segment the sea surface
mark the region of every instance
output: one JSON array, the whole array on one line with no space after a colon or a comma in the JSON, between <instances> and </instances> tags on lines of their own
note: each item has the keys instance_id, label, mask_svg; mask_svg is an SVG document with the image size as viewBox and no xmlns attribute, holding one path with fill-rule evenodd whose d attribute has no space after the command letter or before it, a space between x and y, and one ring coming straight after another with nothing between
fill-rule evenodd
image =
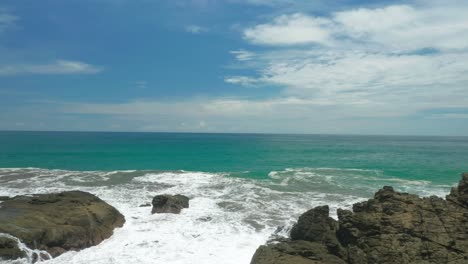
<instances>
[{"instance_id":1,"label":"sea surface","mask_svg":"<svg viewBox=\"0 0 468 264\"><path fill-rule=\"evenodd\" d=\"M329 204L333 218L338 207L350 209L353 203L370 198L381 186L390 185L398 190L426 196L435 195L444 196L458 181L461 173L468 170L468 137L368 136L316 135L218 134L162 133L33 132L0 132L0 194L9 196L70 190L81 190L93 193L115 207L126 216L124 228L116 229L113 236L97 246L77 252L69 252L43 263L101 263L248 264L257 247L272 238L286 236L299 215L315 206ZM164 214L150 215L151 207L138 207L151 201L153 195L164 194L185 194L190 197L190 208L183 210L180 215ZM24 261L14 263L29 263Z\"/></svg>"}]
</instances>

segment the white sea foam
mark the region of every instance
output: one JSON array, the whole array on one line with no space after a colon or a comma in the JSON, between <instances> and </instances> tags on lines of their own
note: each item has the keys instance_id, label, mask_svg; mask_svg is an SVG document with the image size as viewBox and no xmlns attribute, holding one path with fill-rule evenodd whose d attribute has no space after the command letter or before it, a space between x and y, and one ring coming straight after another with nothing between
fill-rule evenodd
<instances>
[{"instance_id":1,"label":"white sea foam","mask_svg":"<svg viewBox=\"0 0 468 264\"><path fill-rule=\"evenodd\" d=\"M282 171L274 171L269 173L269 177L275 182L280 185L285 185L304 186L305 190L309 191L314 189L333 188L333 190L327 190L330 192L347 193L359 196L365 196L369 197L378 189L386 185L394 186L398 191L411 192L423 196L438 195L443 197L452 186L446 185L435 184L427 180L413 180L384 176L383 172L378 170L352 169L324 168L289 168Z\"/></svg>"},{"instance_id":2,"label":"white sea foam","mask_svg":"<svg viewBox=\"0 0 468 264\"><path fill-rule=\"evenodd\" d=\"M24 260L14 261L5 261L4 260L5 264L10 263L24 262L31 263L35 261L37 261L34 263L40 262L44 262L44 261L52 259L52 257L48 252L40 250L34 249L32 249L28 247L18 239L18 238L11 235L10 234L0 233L0 237L12 239L13 240L17 243L18 249L22 251L26 256Z\"/></svg>"},{"instance_id":3,"label":"white sea foam","mask_svg":"<svg viewBox=\"0 0 468 264\"><path fill-rule=\"evenodd\" d=\"M123 228L116 229L114 235L97 246L77 252L69 252L46 262L59 264L70 263L118 263L219 264L234 264L249 263L252 256L258 246L264 243L273 235L287 236L289 230L300 214L309 209L318 205L329 204L333 217L338 207L350 209L352 204L370 197L383 182L371 178L380 178L370 172L361 179L356 179L362 172L356 171L334 172L330 169L315 169L305 168L271 172L268 180L257 180L231 177L227 174L180 171L167 172L145 171L79 172L75 171L31 169L0 169L0 195L7 195L11 196L34 193L42 193L78 189L95 194L118 209L127 218ZM151 207L138 207L143 204L149 203L154 195L164 193L186 195L190 197L190 208L184 209L180 215L164 214L150 215ZM436 194L444 188L434 187L429 183L409 185L412 190L423 187L431 194ZM391 182L403 185L407 184L387 178ZM342 176L349 175L349 180Z\"/></svg>"}]
</instances>

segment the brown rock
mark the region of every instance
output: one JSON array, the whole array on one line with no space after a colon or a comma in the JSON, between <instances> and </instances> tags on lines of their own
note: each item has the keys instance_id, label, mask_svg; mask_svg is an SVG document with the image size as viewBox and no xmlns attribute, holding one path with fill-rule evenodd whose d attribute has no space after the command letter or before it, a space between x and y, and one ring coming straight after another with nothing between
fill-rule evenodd
<instances>
[{"instance_id":1,"label":"brown rock","mask_svg":"<svg viewBox=\"0 0 468 264\"><path fill-rule=\"evenodd\" d=\"M258 249L252 260L251 264L287 263L310 263L297 261L298 256L304 257L304 252L316 256L313 263L333 263L327 257L335 257L341 259L341 263L358 264L370 264L379 263L383 264L398 263L406 264L413 263L423 264L436 263L446 263L457 264L468 263L468 174L464 173L458 187L452 189L446 200L435 196L424 198L409 194L396 192L390 187L385 187L377 192L373 198L365 202L355 204L352 211L338 209L338 222L328 217L328 207L317 207L303 214L291 231L291 241L263 246ZM297 243L308 240L309 244ZM275 258L282 261L275 263Z\"/></svg>"},{"instance_id":2,"label":"brown rock","mask_svg":"<svg viewBox=\"0 0 468 264\"><path fill-rule=\"evenodd\" d=\"M183 208L188 208L189 206L189 198L185 196L181 195L158 195L153 198L152 203L153 207L152 210L152 214L157 213L168 213L179 214Z\"/></svg>"},{"instance_id":3,"label":"brown rock","mask_svg":"<svg viewBox=\"0 0 468 264\"><path fill-rule=\"evenodd\" d=\"M345 264L346 262L336 256L329 254L327 248L319 243L299 240L295 241L282 242L266 246L261 246L256 252L250 264L264 263L279 264L321 264L325 263L330 264Z\"/></svg>"},{"instance_id":4,"label":"brown rock","mask_svg":"<svg viewBox=\"0 0 468 264\"><path fill-rule=\"evenodd\" d=\"M78 250L96 245L113 234L114 228L122 226L125 221L124 216L113 207L90 193L78 191L50 194L42 194L30 196L20 196L14 197L2 203L0 209L0 233L6 233L18 238L30 248L48 251L54 257L69 250Z\"/></svg>"},{"instance_id":5,"label":"brown rock","mask_svg":"<svg viewBox=\"0 0 468 264\"><path fill-rule=\"evenodd\" d=\"M9 259L13 260L26 257L26 255L18 246L17 242L13 239L6 237L0 237L0 260L3 259Z\"/></svg>"}]
</instances>

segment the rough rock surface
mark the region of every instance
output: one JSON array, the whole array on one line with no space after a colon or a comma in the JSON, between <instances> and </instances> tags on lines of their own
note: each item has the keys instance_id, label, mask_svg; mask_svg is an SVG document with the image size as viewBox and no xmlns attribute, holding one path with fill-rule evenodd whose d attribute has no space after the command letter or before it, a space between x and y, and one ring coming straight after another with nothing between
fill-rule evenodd
<instances>
[{"instance_id":1,"label":"rough rock surface","mask_svg":"<svg viewBox=\"0 0 468 264\"><path fill-rule=\"evenodd\" d=\"M78 191L71 191L53 194L41 194L29 196L17 196L1 203L0 210L0 233L6 233L18 238L30 248L48 251L54 257L70 250L78 250L96 245L113 234L114 228L123 226L125 219L123 215L113 207L90 193ZM18 256L1 250L2 245L4 250L11 249L16 253L16 249L11 248L11 241L5 240L0 240L0 258L12 259Z\"/></svg>"},{"instance_id":2,"label":"rough rock surface","mask_svg":"<svg viewBox=\"0 0 468 264\"><path fill-rule=\"evenodd\" d=\"M18 243L14 240L10 238L4 237L0 237L0 259L17 259L22 258L26 256L25 252L24 252L18 247Z\"/></svg>"},{"instance_id":3,"label":"rough rock surface","mask_svg":"<svg viewBox=\"0 0 468 264\"><path fill-rule=\"evenodd\" d=\"M152 214L157 213L170 213L179 214L183 208L188 208L189 206L189 198L183 195L158 195L153 198L152 203L153 207L152 210Z\"/></svg>"},{"instance_id":4,"label":"rough rock surface","mask_svg":"<svg viewBox=\"0 0 468 264\"><path fill-rule=\"evenodd\" d=\"M445 200L435 196L423 198L411 194L395 192L392 187L385 187L377 192L372 200L355 204L352 211L338 209L338 221L329 217L329 210L327 206L317 207L303 214L291 231L291 239L287 241L281 241L262 246L257 250L250 264L280 264L305 263L323 264L327 263L340 264L382 264L399 263L404 264L413 263L418 264L441 263L459 264L468 263L468 173L464 173L458 186L452 190Z\"/></svg>"}]
</instances>

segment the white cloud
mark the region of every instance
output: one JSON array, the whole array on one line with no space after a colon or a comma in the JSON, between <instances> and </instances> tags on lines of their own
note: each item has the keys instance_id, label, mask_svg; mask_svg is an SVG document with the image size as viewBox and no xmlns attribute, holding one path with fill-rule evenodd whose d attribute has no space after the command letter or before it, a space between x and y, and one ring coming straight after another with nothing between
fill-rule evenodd
<instances>
[{"instance_id":1,"label":"white cloud","mask_svg":"<svg viewBox=\"0 0 468 264\"><path fill-rule=\"evenodd\" d=\"M146 100L136 100L124 103L62 103L60 111L64 113L81 114L91 114L108 115L126 117L133 119L139 117L151 119L161 117L176 118L185 118L191 120L202 120L206 123L225 118L227 120L256 119L254 120L271 119L306 119L325 120L333 118L362 117L395 116L406 115L406 110L402 109L397 111L389 111L382 114L374 111L368 111L379 104L371 105L361 105L343 100L338 107L334 104L318 99L303 99L296 97L290 96L281 98L259 99L259 100L236 98L203 98L186 100L170 101ZM351 107L355 107L357 112L344 111L342 110ZM328 116L323 116L324 109L328 112ZM412 108L417 108L420 106L413 106Z\"/></svg>"},{"instance_id":2,"label":"white cloud","mask_svg":"<svg viewBox=\"0 0 468 264\"><path fill-rule=\"evenodd\" d=\"M445 86L451 84L459 84L468 82L468 54L458 54L410 55L391 55L383 53L349 52L344 51L333 54L318 54L301 61L296 60L272 63L264 70L260 81L279 84L289 87L289 91L298 91L303 95L311 94L306 90L320 91L334 95L337 92L345 92L351 90L365 89L368 93L382 92L397 88L416 89L423 86L436 85Z\"/></svg>"},{"instance_id":3,"label":"white cloud","mask_svg":"<svg viewBox=\"0 0 468 264\"><path fill-rule=\"evenodd\" d=\"M172 101L142 99L119 103L45 103L33 111L25 108L24 117L50 109L44 116L51 118L64 118L59 122L49 123L65 125L65 129L84 129L74 123L84 115L96 124L93 129L107 129L118 123L121 130L242 132L365 133L370 134L421 133L436 134L443 130L444 134L462 134L466 129L452 129L456 127L468 128L465 110L468 104L468 58L466 30L468 7L461 4L456 6L447 4L436 6L421 1L421 5L392 5L388 7L351 9L319 16L296 13L284 15L242 30L242 37L250 44L262 46L254 49L255 53L242 49L229 51L236 61L236 69L251 70L245 77L235 73L224 78L227 83L249 86L259 86L261 90L272 86L284 88L281 92L270 98L259 98L260 91L255 98L195 98ZM24 65L0 66L0 74L53 73L79 73L86 67L70 67L58 62L42 65ZM203 27L186 28L189 33L199 33L203 31ZM459 109L439 114L428 109ZM270 4L267 0L246 0L260 4ZM137 81L136 86L147 86L146 81ZM88 66L96 72L101 69L81 62ZM286 5L290 0L278 0Z\"/></svg>"},{"instance_id":4,"label":"white cloud","mask_svg":"<svg viewBox=\"0 0 468 264\"><path fill-rule=\"evenodd\" d=\"M234 51L230 51L231 55L232 53L238 61L247 61L253 59L255 57L255 53L249 51L243 50L236 50Z\"/></svg>"},{"instance_id":5,"label":"white cloud","mask_svg":"<svg viewBox=\"0 0 468 264\"><path fill-rule=\"evenodd\" d=\"M331 46L336 45L341 46L350 44L349 38L356 44L379 45L386 49L407 50L414 50L426 48L447 49L463 49L468 48L468 17L468 6L464 5L457 6L437 7L426 6L417 8L407 5L394 5L381 8L371 9L365 8L353 9L334 13L330 16L318 17L298 13L290 15L282 15L267 23L246 28L243 33L244 39L255 44L279 46L290 45L319 44Z\"/></svg>"},{"instance_id":6,"label":"white cloud","mask_svg":"<svg viewBox=\"0 0 468 264\"><path fill-rule=\"evenodd\" d=\"M145 100L137 100L124 103L59 103L57 113L85 115L91 117L103 117L110 122L122 124L122 129L149 131L188 131L221 132L264 132L287 133L295 132L308 133L377 133L381 134L412 133L410 128L415 125L404 119L407 115L424 109L424 105L410 104L404 107L395 108L388 105L371 102L370 104L354 104L343 98L338 104L326 102L321 99L306 99L291 96L281 98L259 99L259 100L236 98L203 98L173 101ZM427 120L414 121L426 126L437 124L443 124L444 120L425 119ZM457 132L446 129L445 133L457 134ZM435 133L430 128L425 133ZM401 127L407 125L406 129Z\"/></svg>"},{"instance_id":7,"label":"white cloud","mask_svg":"<svg viewBox=\"0 0 468 264\"><path fill-rule=\"evenodd\" d=\"M330 41L330 32L328 28L330 25L330 20L308 16L298 13L290 15L283 15L276 18L270 23L257 25L253 27L245 29L243 33L245 39L255 44L268 45L277 45L281 46L311 44L311 43L328 44Z\"/></svg>"},{"instance_id":8,"label":"white cloud","mask_svg":"<svg viewBox=\"0 0 468 264\"><path fill-rule=\"evenodd\" d=\"M0 75L8 75L31 74L94 74L103 70L96 66L89 64L77 61L61 60L54 61L56 62L45 64L22 64L4 65L0 65Z\"/></svg>"},{"instance_id":9,"label":"white cloud","mask_svg":"<svg viewBox=\"0 0 468 264\"><path fill-rule=\"evenodd\" d=\"M281 46L316 43L325 44L330 41L330 34L327 28L330 24L327 19L317 18L312 17L297 13L292 15L283 15L276 18L270 23L257 25L253 27L244 30L244 38L249 41L255 44L266 45L277 45Z\"/></svg>"},{"instance_id":10,"label":"white cloud","mask_svg":"<svg viewBox=\"0 0 468 264\"><path fill-rule=\"evenodd\" d=\"M259 82L260 81L256 78L244 76L228 76L230 77L225 77L224 80L227 83L235 84L239 84L245 86L249 86Z\"/></svg>"},{"instance_id":11,"label":"white cloud","mask_svg":"<svg viewBox=\"0 0 468 264\"><path fill-rule=\"evenodd\" d=\"M1 33L7 29L15 25L16 21L20 19L18 17L8 13L4 10L0 9L0 33Z\"/></svg>"},{"instance_id":12,"label":"white cloud","mask_svg":"<svg viewBox=\"0 0 468 264\"><path fill-rule=\"evenodd\" d=\"M204 27L196 25L190 25L186 27L185 30L190 33L195 34L199 34L205 32L209 31L208 30L206 27Z\"/></svg>"},{"instance_id":13,"label":"white cloud","mask_svg":"<svg viewBox=\"0 0 468 264\"><path fill-rule=\"evenodd\" d=\"M467 14L468 10L466 6L439 7L435 8L426 7L418 8L406 5L397 5L383 8L373 9L366 9L364 8L336 13L332 19L337 23L342 33L357 40L363 41L374 42L385 47L402 50L422 49L429 47L439 49L463 49L468 48L468 18Z\"/></svg>"},{"instance_id":14,"label":"white cloud","mask_svg":"<svg viewBox=\"0 0 468 264\"><path fill-rule=\"evenodd\" d=\"M256 76L230 76L225 78L226 82L243 85L276 86L283 87L282 96L299 98L312 105L333 106L343 111L343 116L410 116L424 110L439 107L467 107L468 101L468 5L432 5L426 4L417 6L403 5L394 5L373 9L365 8L346 10L319 17L309 16L304 14L282 15L269 22L248 28L243 31L243 38L251 43L268 47L256 53L255 64L246 63L245 68L255 70Z\"/></svg>"},{"instance_id":15,"label":"white cloud","mask_svg":"<svg viewBox=\"0 0 468 264\"><path fill-rule=\"evenodd\" d=\"M121 103L90 103L68 102L38 101L15 107L15 111L7 115L0 115L0 128L6 129L16 122L25 123L24 129L37 129L39 119L50 130L137 131L223 132L306 133L333 133L348 134L352 133L371 134L433 134L462 135L468 126L461 114L447 118L434 118L418 115L407 118L408 113L422 113L426 106L417 101L394 107L392 105L373 102L366 104L357 104L349 101L344 97L332 102L317 98L302 98L291 96L285 96L266 99L239 98L196 98L175 100L147 99L139 99ZM453 109L443 108L444 113L466 113L466 107L456 107L456 101ZM422 92L421 96L432 97ZM402 95L401 100L406 100Z\"/></svg>"},{"instance_id":16,"label":"white cloud","mask_svg":"<svg viewBox=\"0 0 468 264\"><path fill-rule=\"evenodd\" d=\"M379 33L383 30L391 30L397 28L402 29L408 27L413 27L415 20L417 20L419 15L413 7L406 5L397 5L393 6L390 6L383 8L372 9L362 8L339 12L334 14L334 16L330 19L339 23L348 31L357 35L356 37L365 37L366 34L373 33Z\"/></svg>"}]
</instances>

